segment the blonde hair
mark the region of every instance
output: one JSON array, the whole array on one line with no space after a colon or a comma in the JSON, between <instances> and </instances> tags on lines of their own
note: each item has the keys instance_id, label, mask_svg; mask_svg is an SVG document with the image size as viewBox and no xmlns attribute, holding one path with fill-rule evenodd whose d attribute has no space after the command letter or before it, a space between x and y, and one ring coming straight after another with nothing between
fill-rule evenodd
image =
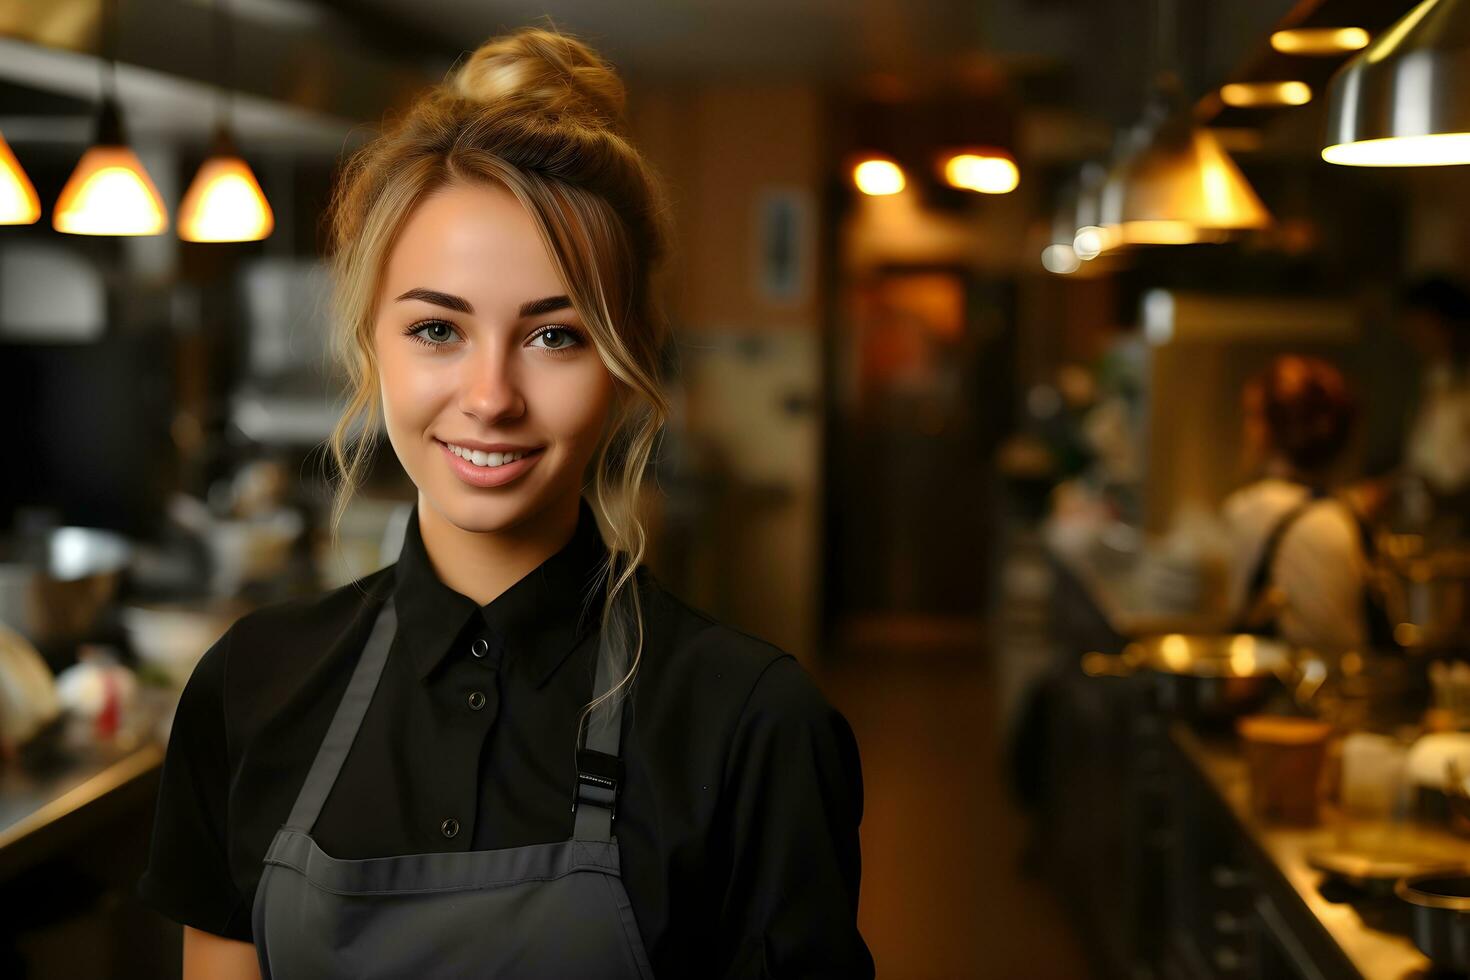
<instances>
[{"instance_id":1,"label":"blonde hair","mask_svg":"<svg viewBox=\"0 0 1470 980\"><path fill-rule=\"evenodd\" d=\"M608 429L595 460L593 503L610 533L608 559L597 580L603 601L600 652L619 683L585 707L578 728L605 699L628 691L642 654L644 629L635 573L646 551L646 533L637 511L641 485L658 434L670 412L658 373L668 329L653 297L652 274L666 247L665 205L657 175L629 141L623 117L626 90L613 68L582 41L553 29L527 27L489 41L349 160L329 208L336 290L332 351L348 375L348 402L327 443L338 473L330 516L333 539L371 460L382 411L373 338L378 283L393 243L415 205L434 190L454 182L499 184L513 193L533 220L576 309L616 384Z\"/></svg>"}]
</instances>

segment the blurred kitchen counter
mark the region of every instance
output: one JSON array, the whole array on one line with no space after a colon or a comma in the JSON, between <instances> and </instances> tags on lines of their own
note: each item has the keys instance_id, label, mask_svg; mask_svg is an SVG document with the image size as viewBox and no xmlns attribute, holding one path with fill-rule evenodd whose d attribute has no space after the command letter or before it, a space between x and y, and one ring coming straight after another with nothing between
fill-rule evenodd
<instances>
[{"instance_id":1,"label":"blurred kitchen counter","mask_svg":"<svg viewBox=\"0 0 1470 980\"><path fill-rule=\"evenodd\" d=\"M19 760L0 766L0 881L61 852L78 837L104 829L111 820L151 811L157 792L165 746L151 737L132 746L100 745L81 751L48 746L43 753L30 745Z\"/></svg>"},{"instance_id":2,"label":"blurred kitchen counter","mask_svg":"<svg viewBox=\"0 0 1470 980\"><path fill-rule=\"evenodd\" d=\"M1194 778L1206 804L1215 804L1226 828L1236 836L1243 867L1212 876L1227 880L1236 874L1249 901L1248 921L1267 934L1259 938L1272 945L1298 976L1330 978L1357 976L1370 980L1402 980L1429 975L1431 966L1406 933L1410 907L1394 896L1368 897L1344 887L1323 889L1329 876L1311 866L1306 855L1314 848L1341 844L1346 838L1364 840L1393 831L1391 825L1335 817L1328 807L1323 823L1309 828L1262 824L1251 812L1249 779L1244 758L1233 737L1202 735L1180 721L1169 726L1168 739L1183 772ZM1470 841L1434 826L1408 825L1398 830L1451 858L1470 862Z\"/></svg>"}]
</instances>

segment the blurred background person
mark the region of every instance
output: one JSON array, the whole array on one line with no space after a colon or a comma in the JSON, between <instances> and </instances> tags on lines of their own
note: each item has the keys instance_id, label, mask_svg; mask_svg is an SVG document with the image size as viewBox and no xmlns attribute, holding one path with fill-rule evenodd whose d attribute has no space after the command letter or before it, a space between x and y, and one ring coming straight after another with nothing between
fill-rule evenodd
<instances>
[{"instance_id":1,"label":"blurred background person","mask_svg":"<svg viewBox=\"0 0 1470 980\"><path fill-rule=\"evenodd\" d=\"M1368 576L1364 534L1359 517L1345 500L1331 496L1333 473L1349 443L1357 410L1356 399L1341 372L1326 360L1288 354L1276 359L1244 388L1243 398L1245 454L1260 478L1230 494L1223 508L1232 533L1233 555L1230 570L1230 597L1242 629L1275 633L1294 644L1317 649L1343 650L1360 648L1371 636L1364 598Z\"/></svg>"}]
</instances>

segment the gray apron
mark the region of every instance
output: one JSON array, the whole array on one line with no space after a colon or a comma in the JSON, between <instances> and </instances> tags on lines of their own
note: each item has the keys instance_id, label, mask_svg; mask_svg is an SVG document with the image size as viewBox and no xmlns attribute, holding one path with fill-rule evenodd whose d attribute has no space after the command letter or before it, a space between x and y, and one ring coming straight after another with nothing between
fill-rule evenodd
<instances>
[{"instance_id":1,"label":"gray apron","mask_svg":"<svg viewBox=\"0 0 1470 980\"><path fill-rule=\"evenodd\" d=\"M391 596L383 607L289 817L271 842L252 908L252 931L264 980L391 977L503 977L568 980L576 978L649 978L653 976L620 873L619 851L612 830L617 789L621 700L609 711L596 711L583 749L577 751L578 781L573 793L574 831L570 840L502 849L343 860L325 853L309 835L354 740L383 671L397 624ZM598 658L596 694L612 687L602 656Z\"/></svg>"}]
</instances>

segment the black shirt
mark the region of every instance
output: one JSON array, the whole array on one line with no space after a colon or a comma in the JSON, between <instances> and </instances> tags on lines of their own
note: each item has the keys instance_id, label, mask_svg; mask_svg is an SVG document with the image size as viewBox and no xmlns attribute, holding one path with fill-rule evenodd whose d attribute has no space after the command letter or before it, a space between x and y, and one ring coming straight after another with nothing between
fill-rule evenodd
<instances>
[{"instance_id":1,"label":"black shirt","mask_svg":"<svg viewBox=\"0 0 1470 980\"><path fill-rule=\"evenodd\" d=\"M579 713L591 699L601 605L593 585L606 548L585 499L574 536L561 550L484 607L440 582L429 561L413 509L397 563L323 595L271 605L242 617L204 654L181 695L165 758L148 868L137 887L143 901L177 922L250 942L252 904L268 843L286 820L382 603L392 593L399 621L382 680L312 834L326 852L343 859L503 848L568 839L573 828L574 749ZM860 868L858 830L863 802L859 754L851 729L794 657L683 604L642 565L637 573L645 625L644 647L631 697L625 704L617 833L625 884L655 973L661 977L873 977L874 965L856 926Z\"/></svg>"}]
</instances>

